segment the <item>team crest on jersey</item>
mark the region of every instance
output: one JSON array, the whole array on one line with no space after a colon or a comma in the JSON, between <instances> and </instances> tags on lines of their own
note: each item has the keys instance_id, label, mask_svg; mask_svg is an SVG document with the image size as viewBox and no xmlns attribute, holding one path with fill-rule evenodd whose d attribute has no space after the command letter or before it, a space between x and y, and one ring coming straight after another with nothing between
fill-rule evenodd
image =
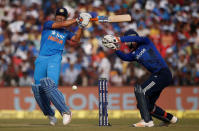
<instances>
[{"instance_id":1,"label":"team crest on jersey","mask_svg":"<svg viewBox=\"0 0 199 131\"><path fill-rule=\"evenodd\" d=\"M52 32L52 35L55 35L56 33L56 31L54 29Z\"/></svg>"},{"instance_id":2,"label":"team crest on jersey","mask_svg":"<svg viewBox=\"0 0 199 131\"><path fill-rule=\"evenodd\" d=\"M53 35L57 35L55 36L62 39L64 39L64 35L59 34L59 33L54 30L53 30L51 34Z\"/></svg>"}]
</instances>

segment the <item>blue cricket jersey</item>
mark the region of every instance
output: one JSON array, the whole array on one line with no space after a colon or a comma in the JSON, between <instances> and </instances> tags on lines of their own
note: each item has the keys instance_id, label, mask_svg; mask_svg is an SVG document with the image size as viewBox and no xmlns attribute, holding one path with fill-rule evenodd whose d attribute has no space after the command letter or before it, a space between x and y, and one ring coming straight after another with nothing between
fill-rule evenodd
<instances>
[{"instance_id":1,"label":"blue cricket jersey","mask_svg":"<svg viewBox=\"0 0 199 131\"><path fill-rule=\"evenodd\" d=\"M46 56L57 55L55 54L61 55L63 51L65 43L66 43L66 40L70 40L74 34L63 28L61 29L52 29L52 24L55 22L53 21L48 21L44 23L41 39L40 51L39 55L42 56Z\"/></svg>"},{"instance_id":2,"label":"blue cricket jersey","mask_svg":"<svg viewBox=\"0 0 199 131\"><path fill-rule=\"evenodd\" d=\"M121 42L136 42L138 44L138 48L134 51L126 54L119 50L115 51L115 52L122 60L127 61L136 61L142 65L149 71L152 73L155 73L159 71L163 68L168 68L167 64L166 63L154 45L147 37L131 36L122 36L124 37L120 37Z\"/></svg>"}]
</instances>

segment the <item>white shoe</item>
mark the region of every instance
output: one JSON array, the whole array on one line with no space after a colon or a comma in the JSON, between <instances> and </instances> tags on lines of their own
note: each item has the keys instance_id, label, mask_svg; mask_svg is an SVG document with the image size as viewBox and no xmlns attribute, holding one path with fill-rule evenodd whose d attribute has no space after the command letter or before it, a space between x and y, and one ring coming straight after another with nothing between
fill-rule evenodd
<instances>
[{"instance_id":1,"label":"white shoe","mask_svg":"<svg viewBox=\"0 0 199 131\"><path fill-rule=\"evenodd\" d=\"M72 113L68 114L64 113L63 116L63 125L66 125L70 123L70 121L71 123Z\"/></svg>"},{"instance_id":2,"label":"white shoe","mask_svg":"<svg viewBox=\"0 0 199 131\"><path fill-rule=\"evenodd\" d=\"M171 122L164 122L160 123L160 126L168 126L172 124L176 124L178 122L178 118L174 116L173 116L171 120L169 121Z\"/></svg>"},{"instance_id":3,"label":"white shoe","mask_svg":"<svg viewBox=\"0 0 199 131\"><path fill-rule=\"evenodd\" d=\"M171 120L170 119L170 123L174 124L177 123L178 119L177 117L173 116Z\"/></svg>"},{"instance_id":4,"label":"white shoe","mask_svg":"<svg viewBox=\"0 0 199 131\"><path fill-rule=\"evenodd\" d=\"M55 126L55 125L57 122L57 120L55 116L48 116L48 117L50 121L50 125Z\"/></svg>"},{"instance_id":5,"label":"white shoe","mask_svg":"<svg viewBox=\"0 0 199 131\"><path fill-rule=\"evenodd\" d=\"M154 125L153 121L146 122L143 120L141 120L141 121L135 124L133 124L133 127L153 127Z\"/></svg>"}]
</instances>

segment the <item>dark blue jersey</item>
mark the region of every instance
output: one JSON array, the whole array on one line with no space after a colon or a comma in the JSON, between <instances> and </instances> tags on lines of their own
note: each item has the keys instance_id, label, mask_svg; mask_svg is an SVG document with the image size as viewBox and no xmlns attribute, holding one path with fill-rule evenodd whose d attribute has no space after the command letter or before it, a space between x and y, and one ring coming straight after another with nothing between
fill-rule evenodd
<instances>
[{"instance_id":1,"label":"dark blue jersey","mask_svg":"<svg viewBox=\"0 0 199 131\"><path fill-rule=\"evenodd\" d=\"M121 42L136 42L138 44L138 48L134 51L126 54L119 50L115 51L115 52L119 58L120 57L122 60L127 61L136 61L142 65L149 71L152 73L155 73L159 71L163 68L168 68L168 67L166 63L154 45L147 37L131 36L123 36L125 37L120 37Z\"/></svg>"}]
</instances>

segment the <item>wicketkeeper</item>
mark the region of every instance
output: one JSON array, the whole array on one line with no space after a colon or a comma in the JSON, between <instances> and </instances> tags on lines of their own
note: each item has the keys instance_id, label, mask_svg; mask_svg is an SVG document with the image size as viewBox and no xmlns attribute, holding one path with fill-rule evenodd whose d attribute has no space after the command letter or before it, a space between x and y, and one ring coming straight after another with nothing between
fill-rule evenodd
<instances>
[{"instance_id":1,"label":"wicketkeeper","mask_svg":"<svg viewBox=\"0 0 199 131\"><path fill-rule=\"evenodd\" d=\"M140 85L138 85L134 88L134 92L137 100L137 106L140 112L142 120L139 122L135 124L132 125L135 127L153 127L154 123L152 119L152 116L158 118L158 119L163 121L162 126L167 126L165 125L173 124L177 122L177 118L171 114L167 112L157 105L155 104L161 93L164 88L171 84L172 80L172 75L166 63L154 45L151 40L146 37L140 37L137 32L133 30L129 30L121 37L116 37L111 35L107 35L103 38L102 42L105 47L110 48L116 50L115 54L123 60L126 61L135 61L139 63L147 69L151 74L149 78L144 82ZM120 42L124 42L128 46L131 51L129 51L131 52L126 54L119 50L119 48Z\"/></svg>"}]
</instances>

